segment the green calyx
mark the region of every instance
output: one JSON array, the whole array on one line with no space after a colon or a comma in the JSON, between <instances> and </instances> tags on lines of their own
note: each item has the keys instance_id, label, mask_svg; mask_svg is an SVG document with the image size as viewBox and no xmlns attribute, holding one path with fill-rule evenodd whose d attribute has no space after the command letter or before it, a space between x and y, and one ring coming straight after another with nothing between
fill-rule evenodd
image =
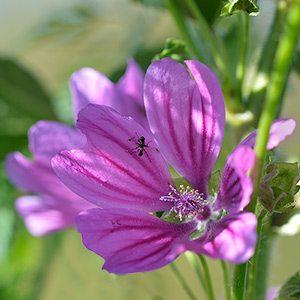
<instances>
[{"instance_id":1,"label":"green calyx","mask_svg":"<svg viewBox=\"0 0 300 300\"><path fill-rule=\"evenodd\" d=\"M276 212L280 213L288 211L295 207L294 195L298 190L296 185L300 178L300 175L298 167L298 163L291 163L277 162L269 164L266 168L266 174L262 179L260 191L259 196L259 201L267 211L271 213Z\"/></svg>"},{"instance_id":2,"label":"green calyx","mask_svg":"<svg viewBox=\"0 0 300 300\"><path fill-rule=\"evenodd\" d=\"M239 12L240 11L244 11L251 16L257 16L259 13L259 8L255 1L251 0L233 0L228 3L223 7L221 12L221 16L230 16Z\"/></svg>"}]
</instances>

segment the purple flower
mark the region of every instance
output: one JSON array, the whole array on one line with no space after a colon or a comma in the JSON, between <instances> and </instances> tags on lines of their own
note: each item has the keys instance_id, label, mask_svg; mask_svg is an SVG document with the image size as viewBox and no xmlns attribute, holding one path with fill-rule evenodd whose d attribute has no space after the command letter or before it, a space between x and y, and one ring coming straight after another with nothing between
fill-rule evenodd
<instances>
[{"instance_id":1,"label":"purple flower","mask_svg":"<svg viewBox=\"0 0 300 300\"><path fill-rule=\"evenodd\" d=\"M281 286L273 286L269 288L268 288L266 296L266 300L277 300L274 298L276 298L278 291L279 293L280 287Z\"/></svg>"},{"instance_id":2,"label":"purple flower","mask_svg":"<svg viewBox=\"0 0 300 300\"><path fill-rule=\"evenodd\" d=\"M124 116L130 116L132 117L145 128L148 128L148 123L144 112L143 95L143 81L144 77L142 71L136 62L132 59L129 59L126 72L116 84L112 83L108 78L99 72L91 68L83 68L74 73L71 77L70 81L70 85L73 101L74 118L75 120L80 110L90 103L105 105L113 108Z\"/></svg>"},{"instance_id":3,"label":"purple flower","mask_svg":"<svg viewBox=\"0 0 300 300\"><path fill-rule=\"evenodd\" d=\"M29 138L29 147L34 157L34 162L28 159L18 152L10 154L6 159L6 169L8 176L14 185L23 190L38 195L27 195L18 198L15 205L18 212L24 220L30 233L37 236L47 234L75 225L74 217L80 212L95 206L77 195L70 190L61 182L53 171L50 162L53 156L63 150L81 147L85 144L85 136L75 129L61 123L48 121L40 121L31 127L28 134ZM143 89L143 75L141 70L132 58L129 63L125 74L118 83L114 84L102 74L90 68L83 68L73 74L70 81L70 86L73 98L74 116L76 118L78 111L89 103L93 103L109 105L126 115L130 115L135 118L146 127L146 117L142 115L143 107L142 97Z\"/></svg>"},{"instance_id":4,"label":"purple flower","mask_svg":"<svg viewBox=\"0 0 300 300\"><path fill-rule=\"evenodd\" d=\"M228 158L222 173L219 191L211 192L209 188L209 179L221 147L225 123L225 110L222 92L217 79L210 69L198 61L185 61L188 71L183 65L166 58L151 64L147 71L144 86L145 106L151 134L131 118L125 117L106 106L89 105L79 113L77 127L86 135L87 143L82 149L63 151L52 159L53 168L62 181L73 191L101 208L96 208L82 212L76 218L77 227L83 238L84 245L105 259L104 269L119 274L149 271L162 267L178 257L183 251L190 250L237 264L247 261L253 254L256 243L256 219L254 214L241 210L249 203L252 190L252 183L246 172L252 167L254 159L253 145L256 132L238 146ZM273 147L293 132L295 125L294 120L278 120L272 128L271 140ZM168 168L167 161L190 185L176 188Z\"/></svg>"}]
</instances>

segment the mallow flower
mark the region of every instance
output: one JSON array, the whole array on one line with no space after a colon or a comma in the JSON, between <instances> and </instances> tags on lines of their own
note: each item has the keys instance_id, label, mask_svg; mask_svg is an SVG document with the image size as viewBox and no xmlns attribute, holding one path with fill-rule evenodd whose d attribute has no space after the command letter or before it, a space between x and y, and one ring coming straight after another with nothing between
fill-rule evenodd
<instances>
[{"instance_id":1,"label":"mallow flower","mask_svg":"<svg viewBox=\"0 0 300 300\"><path fill-rule=\"evenodd\" d=\"M69 150L61 152L52 159L52 165L59 178L74 192L99 207L82 212L75 218L78 230L81 234L86 247L105 259L104 269L117 274L149 271L165 266L187 250L238 264L245 262L253 255L257 239L256 230L257 221L254 214L242 210L249 203L252 190L252 183L247 173L254 161L253 147L256 133L252 134L237 147L228 158L222 172L219 190L212 193L209 188L210 177L221 147L225 123L225 107L221 88L216 77L208 67L198 61L185 61L186 66L167 58L151 63L146 73L144 84L144 95L145 107L151 133L147 131L132 118L123 116L108 106L89 105L79 113L77 126L87 138L87 144L80 149ZM275 147L287 136L293 132L295 125L294 120L278 120L271 128L268 148ZM168 162L189 184L178 187L174 184L168 167Z\"/></svg>"},{"instance_id":2,"label":"mallow flower","mask_svg":"<svg viewBox=\"0 0 300 300\"><path fill-rule=\"evenodd\" d=\"M53 171L50 162L53 156L63 150L80 147L85 144L85 136L76 129L58 122L48 121L39 121L30 128L28 133L29 143L29 148L33 156L33 161L18 152L11 153L7 156L5 165L7 174L12 183L22 190L37 195L25 195L18 198L15 204L16 209L25 222L28 230L32 235L39 236L47 234L75 225L74 218L81 211L94 207L91 203L78 196L70 190L61 182ZM131 116L146 127L146 118L143 114L143 72L132 58L128 63L126 72L119 82L115 84L98 71L90 68L83 68L72 74L70 81L70 87L72 95L75 119L80 109L91 103L103 104L108 105L126 115Z\"/></svg>"}]
</instances>

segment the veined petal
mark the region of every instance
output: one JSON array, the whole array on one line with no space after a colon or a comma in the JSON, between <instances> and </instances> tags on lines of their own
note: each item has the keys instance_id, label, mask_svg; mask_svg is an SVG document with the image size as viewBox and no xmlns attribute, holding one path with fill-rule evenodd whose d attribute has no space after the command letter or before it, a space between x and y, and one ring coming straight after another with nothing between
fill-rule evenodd
<instances>
[{"instance_id":1,"label":"veined petal","mask_svg":"<svg viewBox=\"0 0 300 300\"><path fill-rule=\"evenodd\" d=\"M89 68L83 68L74 73L71 77L70 82L70 87L72 95L74 108L74 114L76 120L79 111L89 104L96 104L109 106L124 116L130 116L133 118L145 128L148 129L148 123L144 112L143 101L143 96L141 99L137 99L133 96L138 96L142 91L139 86L142 84L143 80L142 74L138 76L138 67L135 62L131 62L124 76L118 84L114 84L105 76L96 70Z\"/></svg>"},{"instance_id":2,"label":"veined petal","mask_svg":"<svg viewBox=\"0 0 300 300\"><path fill-rule=\"evenodd\" d=\"M186 250L190 250L203 255L207 255L215 259L221 259L236 264L240 264L245 262L254 255L257 239L256 227L257 223L255 215L249 212L241 212L237 214L229 214L224 217L218 222L210 221L207 226L207 233L200 238L186 243L178 244L173 251L175 255Z\"/></svg>"},{"instance_id":3,"label":"veined petal","mask_svg":"<svg viewBox=\"0 0 300 300\"><path fill-rule=\"evenodd\" d=\"M105 105L109 105L109 103L103 101L109 101L110 97L106 97L107 92L113 90L113 83L105 76L99 72L91 68L82 68L72 74L71 78L69 83L73 101L74 115L74 120L76 120L78 115L79 111L91 103L101 104Z\"/></svg>"},{"instance_id":4,"label":"veined petal","mask_svg":"<svg viewBox=\"0 0 300 300\"><path fill-rule=\"evenodd\" d=\"M133 58L132 58L128 60L127 65L126 71L125 73L116 84L116 87L121 91L131 96L137 103L142 109L144 105L143 102L143 85L144 75L142 70L138 64L137 64Z\"/></svg>"},{"instance_id":5,"label":"veined petal","mask_svg":"<svg viewBox=\"0 0 300 300\"><path fill-rule=\"evenodd\" d=\"M60 205L77 205L82 208L79 211L93 207L90 203L75 194L63 184L53 171L50 165L41 164L38 162L33 162L28 159L19 152L15 152L8 155L5 162L5 167L7 175L12 183L21 189L31 193L43 194L51 196L59 202L64 202Z\"/></svg>"},{"instance_id":6,"label":"veined petal","mask_svg":"<svg viewBox=\"0 0 300 300\"><path fill-rule=\"evenodd\" d=\"M30 233L35 236L41 236L55 232L66 228L75 225L74 217L85 208L80 205L77 206L70 203L66 205L65 201L56 201L59 199L54 199L50 197L26 196L22 196L16 200L15 206L18 213L22 217L27 228ZM86 204L85 209L91 208L91 205Z\"/></svg>"},{"instance_id":7,"label":"veined petal","mask_svg":"<svg viewBox=\"0 0 300 300\"><path fill-rule=\"evenodd\" d=\"M253 149L249 147L245 146L241 146L229 156L222 172L219 191L218 196L214 204L214 209L217 210L224 209L230 213L236 213L245 207L249 203L253 188L251 178L247 174L248 170L253 166L255 158L255 154Z\"/></svg>"},{"instance_id":8,"label":"veined petal","mask_svg":"<svg viewBox=\"0 0 300 300\"><path fill-rule=\"evenodd\" d=\"M76 222L78 230L82 235L84 245L89 249L105 259L105 263L103 268L112 273L121 274L151 271L162 267L174 260L176 256L170 257L171 249L173 245L183 238L187 238L195 226L194 222L179 224L166 222L152 215L138 211L126 209L93 209L80 213L76 218Z\"/></svg>"},{"instance_id":9,"label":"veined petal","mask_svg":"<svg viewBox=\"0 0 300 300\"><path fill-rule=\"evenodd\" d=\"M18 187L26 191L34 193L51 193L52 189L58 184L58 186L62 184L60 181L52 170L51 167L44 164L40 164L32 161L28 159L19 152L15 152L10 154L6 157L5 166L6 172L11 182Z\"/></svg>"},{"instance_id":10,"label":"veined petal","mask_svg":"<svg viewBox=\"0 0 300 300\"><path fill-rule=\"evenodd\" d=\"M217 79L211 70L202 63L195 61L187 61L185 62L195 80L192 79L188 71L183 65L168 58L165 58L160 61L153 62L146 72L144 90L146 111L150 128L163 154L171 165L185 178L190 182L192 186L207 195L207 189L209 177L221 147L225 123L225 110L223 97L221 89Z\"/></svg>"},{"instance_id":11,"label":"veined petal","mask_svg":"<svg viewBox=\"0 0 300 300\"><path fill-rule=\"evenodd\" d=\"M145 211L160 211L170 209L170 204L159 200L162 195L168 194L172 180L166 162L148 133L136 122L131 118L124 117L108 106L88 105L79 115L77 126L87 136L87 145L81 150L63 151L52 159L53 168L62 181L74 192L102 208L121 207L135 208ZM139 145L141 136L143 137L145 145L141 150Z\"/></svg>"},{"instance_id":12,"label":"veined petal","mask_svg":"<svg viewBox=\"0 0 300 300\"><path fill-rule=\"evenodd\" d=\"M50 161L52 157L58 153L63 150L67 150L75 148L81 148L85 143L85 137L82 133L75 129L71 127L61 123L52 121L40 121L30 127L29 134L29 147L34 156L37 161L50 165Z\"/></svg>"},{"instance_id":13,"label":"veined petal","mask_svg":"<svg viewBox=\"0 0 300 300\"><path fill-rule=\"evenodd\" d=\"M295 129L296 125L296 124L295 120L291 119L276 119L271 126L269 134L269 138L267 146L267 149L270 150L278 146L286 137L291 135ZM253 132L240 143L237 147L244 145L252 147L254 147L256 139L257 134L257 130Z\"/></svg>"}]
</instances>

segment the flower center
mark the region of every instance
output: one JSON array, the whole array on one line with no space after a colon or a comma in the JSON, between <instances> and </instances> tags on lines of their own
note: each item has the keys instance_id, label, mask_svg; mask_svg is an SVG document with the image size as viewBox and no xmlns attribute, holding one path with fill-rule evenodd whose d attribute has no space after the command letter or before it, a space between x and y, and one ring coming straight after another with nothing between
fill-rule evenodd
<instances>
[{"instance_id":1,"label":"flower center","mask_svg":"<svg viewBox=\"0 0 300 300\"><path fill-rule=\"evenodd\" d=\"M181 221L186 218L191 219L197 218L200 222L206 220L210 217L211 213L209 202L203 198L203 193L200 193L196 190L190 188L189 186L185 188L183 185L180 185L180 192L177 191L177 189L170 185L172 191L166 196L160 197L160 200L165 201L173 202L173 206L168 214L171 215L173 211L176 213L176 217Z\"/></svg>"}]
</instances>

